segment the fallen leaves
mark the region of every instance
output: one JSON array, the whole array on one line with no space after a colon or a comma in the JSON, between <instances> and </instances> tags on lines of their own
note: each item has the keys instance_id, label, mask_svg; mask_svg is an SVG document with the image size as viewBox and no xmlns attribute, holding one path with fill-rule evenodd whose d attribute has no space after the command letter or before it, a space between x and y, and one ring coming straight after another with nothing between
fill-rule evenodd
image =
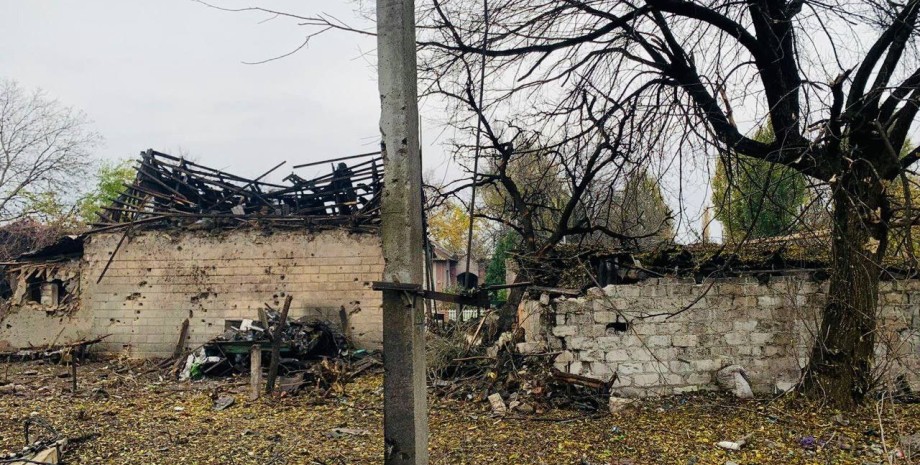
<instances>
[{"instance_id":1,"label":"fallen leaves","mask_svg":"<svg viewBox=\"0 0 920 465\"><path fill-rule=\"evenodd\" d=\"M246 379L232 378L220 381L181 383L114 372L117 367L93 364L81 368L81 390L75 395L65 391L70 380L55 377L57 367L28 364L10 364L9 382L27 386L27 391L0 395L0 450L12 451L22 447L21 422L35 410L69 438L95 432L100 436L67 452L66 458L69 464L362 464L380 464L383 453L382 422L382 377L362 376L333 398L307 392L297 396L249 401ZM582 412L553 410L539 415L494 416L489 402L435 397L429 399L431 464L511 464L632 465L677 464L681 465L820 464L908 463L906 446L916 444L913 434L920 432L920 405L887 405L880 426L872 409L842 416L788 400L769 402L763 400L743 401L713 394L638 401L612 415L586 416ZM721 441L736 441L755 431L740 450L724 450L714 445ZM233 407L215 412L215 399L233 398ZM20 372L32 369L39 374L24 376Z\"/></svg>"}]
</instances>

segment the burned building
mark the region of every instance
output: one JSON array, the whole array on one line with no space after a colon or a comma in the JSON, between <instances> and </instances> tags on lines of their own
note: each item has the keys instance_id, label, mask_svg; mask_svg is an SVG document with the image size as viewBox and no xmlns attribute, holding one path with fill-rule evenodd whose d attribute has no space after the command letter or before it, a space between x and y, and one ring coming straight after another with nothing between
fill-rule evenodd
<instances>
[{"instance_id":1,"label":"burned building","mask_svg":"<svg viewBox=\"0 0 920 465\"><path fill-rule=\"evenodd\" d=\"M194 348L240 320L257 318L259 308L277 308L287 295L293 295L291 317L311 317L335 324L360 347L380 347L382 340L381 298L369 285L382 276L383 260L378 229L383 166L377 153L339 159L329 174L306 180L292 173L279 185L262 180L275 168L255 179L244 178L148 149L140 155L135 181L106 209L88 232L22 256L4 266L7 289L0 315L0 352L106 336L98 349L141 357L173 354L178 345Z\"/></svg>"}]
</instances>

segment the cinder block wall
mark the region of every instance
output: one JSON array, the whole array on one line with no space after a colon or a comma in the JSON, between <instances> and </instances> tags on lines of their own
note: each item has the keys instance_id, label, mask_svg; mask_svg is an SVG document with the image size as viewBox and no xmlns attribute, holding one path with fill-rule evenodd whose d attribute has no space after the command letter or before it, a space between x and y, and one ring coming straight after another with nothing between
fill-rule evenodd
<instances>
[{"instance_id":1,"label":"cinder block wall","mask_svg":"<svg viewBox=\"0 0 920 465\"><path fill-rule=\"evenodd\" d=\"M803 277L786 276L763 284L749 278L731 278L697 284L691 279L651 279L635 285L620 285L590 289L586 297L574 298L523 302L519 317L525 330L526 342L518 346L523 351L560 350L554 364L561 370L605 380L615 377L614 392L624 396L662 395L716 388L714 372L725 366L737 363L746 369L754 391L771 392L776 384L797 381L811 348L822 305L826 298L827 284L811 282ZM920 389L920 280L881 283L881 315L877 338L878 375L889 381L901 374Z\"/></svg>"},{"instance_id":2,"label":"cinder block wall","mask_svg":"<svg viewBox=\"0 0 920 465\"><path fill-rule=\"evenodd\" d=\"M162 356L172 354L184 319L191 321L188 346L194 347L223 332L226 320L258 319L258 309L268 304L279 310L287 293L293 296L291 317L313 316L339 324L344 317L346 331L360 347L377 348L382 345L382 315L380 294L370 289L370 282L382 278L383 260L379 236L375 234L355 234L337 230L315 232L297 231L275 231L267 235L253 228L217 233L182 231L146 231L130 235L119 250L101 282L96 283L122 233L92 235L86 244L81 279L82 307L75 318L88 319L92 335L112 334L100 348L110 352L126 352L133 356Z\"/></svg>"}]
</instances>

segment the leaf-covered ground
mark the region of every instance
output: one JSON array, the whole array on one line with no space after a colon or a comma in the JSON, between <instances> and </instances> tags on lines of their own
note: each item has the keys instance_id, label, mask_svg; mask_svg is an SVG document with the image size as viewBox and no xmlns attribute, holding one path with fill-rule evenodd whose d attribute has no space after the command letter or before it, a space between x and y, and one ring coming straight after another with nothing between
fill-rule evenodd
<instances>
[{"instance_id":1,"label":"leaf-covered ground","mask_svg":"<svg viewBox=\"0 0 920 465\"><path fill-rule=\"evenodd\" d=\"M113 364L96 363L81 367L77 394L70 393L66 367L32 362L0 364L0 384L20 384L25 392L0 394L0 452L22 448L22 420L38 413L70 438L96 432L99 436L69 449L65 455L68 464L382 464L382 378L378 375L362 377L346 387L344 394L326 398L310 393L249 402L247 380L239 378L188 383L161 380L158 373ZM881 423L874 405L855 414L839 415L789 399L741 401L710 394L643 401L616 414L591 415L575 411L551 411L536 415L510 414L502 419L492 415L487 403L430 398L431 460L433 464L794 464L838 464L911 463L900 439L920 432L920 405L881 405ZM740 451L726 451L714 446L718 441L739 439L753 432L749 443ZM232 395L236 403L224 411L213 411L214 397Z\"/></svg>"}]
</instances>

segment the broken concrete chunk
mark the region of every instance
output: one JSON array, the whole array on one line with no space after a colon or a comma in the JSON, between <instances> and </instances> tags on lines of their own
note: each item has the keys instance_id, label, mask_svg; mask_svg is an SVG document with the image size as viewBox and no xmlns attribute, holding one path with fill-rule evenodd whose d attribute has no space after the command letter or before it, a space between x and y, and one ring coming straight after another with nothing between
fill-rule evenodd
<instances>
[{"instance_id":1,"label":"broken concrete chunk","mask_svg":"<svg viewBox=\"0 0 920 465\"><path fill-rule=\"evenodd\" d=\"M544 306L548 306L550 303L550 295L547 293L542 293L539 300L540 304Z\"/></svg>"},{"instance_id":2,"label":"broken concrete chunk","mask_svg":"<svg viewBox=\"0 0 920 465\"><path fill-rule=\"evenodd\" d=\"M507 408L500 394L496 393L487 397L491 405L493 412L497 414L504 414L507 412Z\"/></svg>"},{"instance_id":3,"label":"broken concrete chunk","mask_svg":"<svg viewBox=\"0 0 920 465\"><path fill-rule=\"evenodd\" d=\"M716 374L717 381L720 387L734 393L736 397L744 399L753 398L753 393L747 380L744 368L739 365L729 365L719 370Z\"/></svg>"},{"instance_id":4,"label":"broken concrete chunk","mask_svg":"<svg viewBox=\"0 0 920 465\"><path fill-rule=\"evenodd\" d=\"M776 381L774 385L774 390L776 394L782 394L788 392L792 390L797 386L797 382L781 381Z\"/></svg>"},{"instance_id":5,"label":"broken concrete chunk","mask_svg":"<svg viewBox=\"0 0 920 465\"><path fill-rule=\"evenodd\" d=\"M611 414L614 414L619 412L634 402L634 400L626 398L611 396L608 402L608 407Z\"/></svg>"},{"instance_id":6,"label":"broken concrete chunk","mask_svg":"<svg viewBox=\"0 0 920 465\"><path fill-rule=\"evenodd\" d=\"M18 392L22 392L26 390L26 388L24 385L16 384L8 384L0 386L0 394L10 394Z\"/></svg>"},{"instance_id":7,"label":"broken concrete chunk","mask_svg":"<svg viewBox=\"0 0 920 465\"><path fill-rule=\"evenodd\" d=\"M235 399L230 396L221 396L214 401L213 410L216 411L221 411L227 409L235 403Z\"/></svg>"}]
</instances>

